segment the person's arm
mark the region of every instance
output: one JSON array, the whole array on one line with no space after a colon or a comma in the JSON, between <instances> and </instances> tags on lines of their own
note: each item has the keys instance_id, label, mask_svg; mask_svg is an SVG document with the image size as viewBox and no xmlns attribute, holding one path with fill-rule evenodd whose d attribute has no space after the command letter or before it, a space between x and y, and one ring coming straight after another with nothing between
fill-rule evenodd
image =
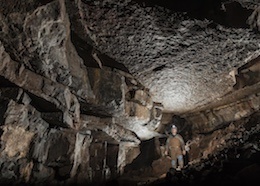
<instances>
[{"instance_id":1,"label":"person's arm","mask_svg":"<svg viewBox=\"0 0 260 186\"><path fill-rule=\"evenodd\" d=\"M165 155L167 156L168 155L169 143L169 137L166 142L165 151Z\"/></svg>"}]
</instances>

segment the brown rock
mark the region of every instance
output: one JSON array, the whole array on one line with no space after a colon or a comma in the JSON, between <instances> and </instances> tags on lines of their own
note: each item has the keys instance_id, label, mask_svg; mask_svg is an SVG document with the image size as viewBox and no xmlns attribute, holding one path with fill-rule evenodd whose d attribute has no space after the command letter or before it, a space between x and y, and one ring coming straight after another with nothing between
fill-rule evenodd
<instances>
[{"instance_id":1,"label":"brown rock","mask_svg":"<svg viewBox=\"0 0 260 186\"><path fill-rule=\"evenodd\" d=\"M159 177L164 174L168 172L171 167L171 159L168 157L163 157L159 159L154 161L152 164L153 174L154 176L158 176Z\"/></svg>"},{"instance_id":2,"label":"brown rock","mask_svg":"<svg viewBox=\"0 0 260 186\"><path fill-rule=\"evenodd\" d=\"M1 138L1 141L3 141L5 147L2 153L7 154L10 158L14 157L21 158L28 156L28 153L30 149L30 145L34 135L35 135L35 133L28 131L21 127L7 126L6 126L3 128L4 132Z\"/></svg>"},{"instance_id":3,"label":"brown rock","mask_svg":"<svg viewBox=\"0 0 260 186\"><path fill-rule=\"evenodd\" d=\"M146 107L139 104L135 104L135 115L137 118L149 121L151 116L151 111Z\"/></svg>"}]
</instances>

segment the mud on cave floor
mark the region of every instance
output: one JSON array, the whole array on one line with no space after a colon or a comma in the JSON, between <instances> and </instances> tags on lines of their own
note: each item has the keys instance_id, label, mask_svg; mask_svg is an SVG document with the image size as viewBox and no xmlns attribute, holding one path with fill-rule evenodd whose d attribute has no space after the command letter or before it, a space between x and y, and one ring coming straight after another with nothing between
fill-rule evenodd
<instances>
[{"instance_id":1,"label":"mud on cave floor","mask_svg":"<svg viewBox=\"0 0 260 186\"><path fill-rule=\"evenodd\" d=\"M148 185L152 186L169 185L187 186L200 185L230 185L259 185L260 177L260 134L259 136L260 128L260 111L251 116L232 123L238 129L226 135L230 136L225 139L226 145L218 151L210 155L206 158L187 163L187 161L184 169L180 171L177 171L170 169L170 158L162 157L154 161L149 165L126 171L124 175L115 180L107 182L106 185L123 185L127 186L140 185Z\"/></svg>"}]
</instances>

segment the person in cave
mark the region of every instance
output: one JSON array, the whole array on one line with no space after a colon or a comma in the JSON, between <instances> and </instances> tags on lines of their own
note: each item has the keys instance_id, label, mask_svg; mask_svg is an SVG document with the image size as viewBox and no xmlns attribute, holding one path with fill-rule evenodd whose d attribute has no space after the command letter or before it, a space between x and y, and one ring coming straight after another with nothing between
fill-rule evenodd
<instances>
[{"instance_id":1,"label":"person in cave","mask_svg":"<svg viewBox=\"0 0 260 186\"><path fill-rule=\"evenodd\" d=\"M177 169L177 163L179 167L181 170L184 166L184 160L183 155L185 155L186 154L185 145L183 138L179 133L178 135L178 130L176 126L177 125L172 125L171 129L171 133L166 142L166 149L165 154L170 156L171 158L171 160L172 168Z\"/></svg>"}]
</instances>

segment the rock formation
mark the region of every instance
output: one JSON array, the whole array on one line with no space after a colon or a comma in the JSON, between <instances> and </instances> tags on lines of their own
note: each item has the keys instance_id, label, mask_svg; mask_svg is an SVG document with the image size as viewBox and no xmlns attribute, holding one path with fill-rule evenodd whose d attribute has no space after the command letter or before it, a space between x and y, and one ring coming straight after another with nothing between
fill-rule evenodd
<instances>
[{"instance_id":1,"label":"rock formation","mask_svg":"<svg viewBox=\"0 0 260 186\"><path fill-rule=\"evenodd\" d=\"M259 152L260 64L260 16L260 4L258 0L205 1L180 0L168 1L146 0L30 0L0 0L0 178L0 184L51 184L55 185L86 184L99 184L116 179L130 181L135 184L150 175L155 180L168 170L167 158L163 157L163 151L169 125L174 118L190 149L184 181L193 180L192 184L201 181L195 175L204 174L200 178L209 179L211 175L225 168L217 165L236 157L251 158ZM259 169L259 161L241 167L236 176L245 175L246 166L255 166L255 174ZM212 165L215 169L209 169L207 165ZM132 176L138 177L133 181Z\"/></svg>"}]
</instances>

